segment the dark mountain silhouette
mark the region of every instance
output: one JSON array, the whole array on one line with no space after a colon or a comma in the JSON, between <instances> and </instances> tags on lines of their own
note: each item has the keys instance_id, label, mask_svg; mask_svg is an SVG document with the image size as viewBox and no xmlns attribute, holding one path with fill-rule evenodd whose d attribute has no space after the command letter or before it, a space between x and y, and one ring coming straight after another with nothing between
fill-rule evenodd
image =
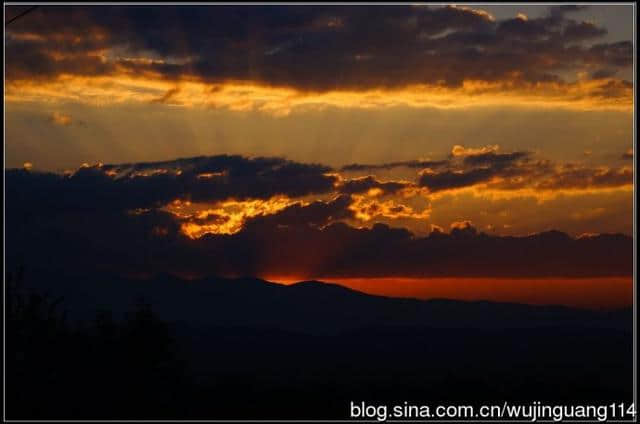
<instances>
[{"instance_id":1,"label":"dark mountain silhouette","mask_svg":"<svg viewBox=\"0 0 640 424\"><path fill-rule=\"evenodd\" d=\"M154 308L159 317L170 322L178 321L200 325L226 325L276 329L314 334L332 334L372 326L406 326L448 328L519 328L567 325L608 328L627 328L616 312L599 312L559 306L542 306L484 301L465 301L442 299L423 300L369 295L339 285L306 280L289 286L249 277L233 279L214 277L192 280L184 280L169 274L161 274L149 279L131 279L115 276L71 276L67 274L58 282L55 277L56 273L41 271L33 274L39 290L63 293L67 303L73 305L69 318L85 319L93 316L95 311L108 306L117 313L126 311L140 297L144 297Z\"/></svg>"},{"instance_id":2,"label":"dark mountain silhouette","mask_svg":"<svg viewBox=\"0 0 640 424\"><path fill-rule=\"evenodd\" d=\"M403 299L368 295L334 284L310 281L285 286L253 278L183 280L165 273L146 280L100 275L84 275L32 269L25 274L24 291L64 297L53 310L67 310L67 323L22 339L14 332L7 345L15 366L7 386L17 407L9 410L9 418L94 418L117 419L141 418L244 419L349 419L349 401L401 403L405 401L477 403L509 400L530 403L532 399L569 403L631 400L632 392L632 309L597 311L554 306L534 306L509 303ZM42 323L59 322L57 313L15 318L7 329L42 328ZM31 369L31 362L40 364L37 372L16 372Z\"/></svg>"}]
</instances>

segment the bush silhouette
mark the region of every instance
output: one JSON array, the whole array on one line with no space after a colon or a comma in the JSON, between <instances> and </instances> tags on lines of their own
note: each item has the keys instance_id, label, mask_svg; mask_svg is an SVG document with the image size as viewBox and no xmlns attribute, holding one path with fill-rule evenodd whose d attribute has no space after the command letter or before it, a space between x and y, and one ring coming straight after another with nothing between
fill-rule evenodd
<instances>
[{"instance_id":1,"label":"bush silhouette","mask_svg":"<svg viewBox=\"0 0 640 424\"><path fill-rule=\"evenodd\" d=\"M15 274L7 274L6 322L7 416L12 419L52 419L103 418L124 419L181 416L179 396L187 393L183 362L177 357L174 343L167 325L155 316L150 306L141 299L121 323L114 320L110 311L100 311L93 322L70 325L60 307L63 299L29 290L23 286L24 272L20 268Z\"/></svg>"}]
</instances>

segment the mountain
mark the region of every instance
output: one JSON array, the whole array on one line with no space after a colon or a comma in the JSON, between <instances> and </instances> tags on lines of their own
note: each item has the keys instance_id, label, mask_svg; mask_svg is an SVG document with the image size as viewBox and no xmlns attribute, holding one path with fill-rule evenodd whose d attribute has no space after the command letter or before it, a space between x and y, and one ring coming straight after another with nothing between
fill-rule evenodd
<instances>
[{"instance_id":1,"label":"mountain","mask_svg":"<svg viewBox=\"0 0 640 424\"><path fill-rule=\"evenodd\" d=\"M315 281L305 281L289 285L278 284L255 278L230 278L211 277L195 280L184 280L169 274L161 274L145 280L102 275L91 276L61 274L49 271L34 271L31 280L37 288L63 297L72 319L85 319L94 316L96 311L104 308L114 310L115 316L126 311L139 297L151 304L160 318L170 322L180 322L201 326L230 326L280 330L312 334L332 334L372 327L480 328L491 329L556 327L565 326L630 329L631 321L631 309L620 311L596 311L557 306L542 306L484 301L465 301L442 299L423 300L370 295L337 285Z\"/></svg>"},{"instance_id":2,"label":"mountain","mask_svg":"<svg viewBox=\"0 0 640 424\"><path fill-rule=\"evenodd\" d=\"M61 305L74 322L95 320L97 310L110 310L116 320L122 319L140 296L151 306L154 313L167 324L179 356L186 366L182 381L186 381L167 403L172 411L159 410L154 399L167 391L161 386L150 388L144 404L128 401L129 394L118 403L109 395L110 408L98 408L87 390L102 381L83 380L82 390L71 395L63 393L50 402L60 408L61 399L82 395L87 409L106 419L130 418L129 410L141 418L212 419L348 419L350 401L393 405L408 401L432 405L440 403L493 404L497 401L528 404L533 400L567 404L580 402L598 404L632 400L633 366L632 309L597 311L555 306L539 306L481 301L469 302L443 299L423 300L372 296L334 284L306 281L286 286L250 277L231 279L212 277L187 281L165 273L145 280L108 275L84 275L32 269L25 274L23 286L64 298ZM112 354L78 353L58 342L59 357L83 358L71 361L69 374L83 375L73 369L76 364L95 356L95 361L109 361ZM112 365L106 369L118 388L140 373L135 369ZM107 348L120 358L129 358L135 350L126 344ZM105 364L96 362L88 370L100 369ZM109 394L112 386L105 386L103 392Z\"/></svg>"}]
</instances>

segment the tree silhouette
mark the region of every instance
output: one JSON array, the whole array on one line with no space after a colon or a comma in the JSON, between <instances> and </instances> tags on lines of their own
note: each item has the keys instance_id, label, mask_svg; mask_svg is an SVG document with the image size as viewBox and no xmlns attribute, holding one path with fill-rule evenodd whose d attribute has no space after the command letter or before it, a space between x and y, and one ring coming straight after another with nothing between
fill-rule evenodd
<instances>
[{"instance_id":1,"label":"tree silhouette","mask_svg":"<svg viewBox=\"0 0 640 424\"><path fill-rule=\"evenodd\" d=\"M149 304L140 299L133 310L119 323L108 310L99 311L93 322L72 326L67 322L65 312L59 311L62 300L24 288L24 269L20 268L16 273L7 273L7 320L6 324L7 378L7 416L13 419L31 419L100 418L122 419L181 416L179 396L187 393L183 364L176 354L176 348L167 325L156 317Z\"/></svg>"}]
</instances>

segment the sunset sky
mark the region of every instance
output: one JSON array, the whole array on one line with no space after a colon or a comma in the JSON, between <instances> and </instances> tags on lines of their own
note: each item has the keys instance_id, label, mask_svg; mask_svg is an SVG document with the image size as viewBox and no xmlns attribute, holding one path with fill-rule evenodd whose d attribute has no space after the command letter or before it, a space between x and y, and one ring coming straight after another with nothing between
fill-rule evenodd
<instances>
[{"instance_id":1,"label":"sunset sky","mask_svg":"<svg viewBox=\"0 0 640 424\"><path fill-rule=\"evenodd\" d=\"M7 225L16 219L16 243L28 244L29 237L91 240L77 251L93 252L105 268L119 267L134 272L229 273L279 277L424 277L631 276L633 219L633 29L634 5L595 6L500 5L436 6L41 6L5 27L5 153L8 208ZM16 5L5 8L5 21L28 8Z\"/></svg>"}]
</instances>

